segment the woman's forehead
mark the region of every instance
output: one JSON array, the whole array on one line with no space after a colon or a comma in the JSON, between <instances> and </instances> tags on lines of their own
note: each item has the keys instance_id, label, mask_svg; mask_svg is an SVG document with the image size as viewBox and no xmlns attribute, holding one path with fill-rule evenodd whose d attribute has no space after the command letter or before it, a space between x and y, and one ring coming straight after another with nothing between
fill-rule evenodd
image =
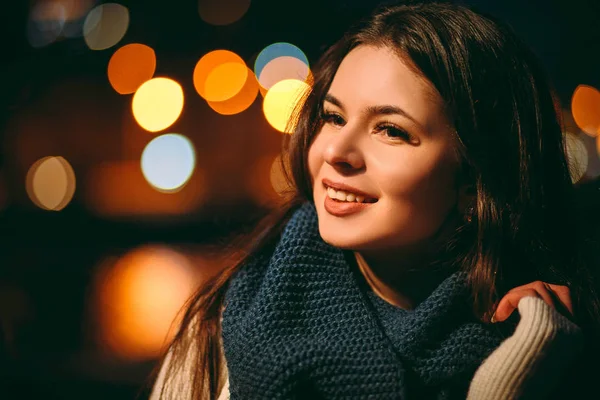
<instances>
[{"instance_id":1,"label":"woman's forehead","mask_svg":"<svg viewBox=\"0 0 600 400\"><path fill-rule=\"evenodd\" d=\"M378 47L362 45L354 49L344 58L335 75L326 97L337 99L349 111L364 112L364 110L375 107L388 106L399 108L423 126L433 128L430 123L445 116L445 107L441 97L431 83L420 74L416 72L412 64L388 47Z\"/></svg>"}]
</instances>

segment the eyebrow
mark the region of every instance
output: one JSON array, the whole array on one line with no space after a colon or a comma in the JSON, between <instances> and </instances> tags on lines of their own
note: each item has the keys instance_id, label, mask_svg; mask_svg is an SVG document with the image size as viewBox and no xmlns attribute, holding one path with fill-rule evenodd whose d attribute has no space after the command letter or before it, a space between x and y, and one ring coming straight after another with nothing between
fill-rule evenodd
<instances>
[{"instance_id":1,"label":"eyebrow","mask_svg":"<svg viewBox=\"0 0 600 400\"><path fill-rule=\"evenodd\" d=\"M395 114L400 115L410 120L417 125L421 127L422 125L417 121L409 114L401 108L397 106L391 105L374 105L369 107L364 111L368 115L393 115ZM343 110L344 107L341 101L330 93L326 93L324 100L333 104Z\"/></svg>"}]
</instances>

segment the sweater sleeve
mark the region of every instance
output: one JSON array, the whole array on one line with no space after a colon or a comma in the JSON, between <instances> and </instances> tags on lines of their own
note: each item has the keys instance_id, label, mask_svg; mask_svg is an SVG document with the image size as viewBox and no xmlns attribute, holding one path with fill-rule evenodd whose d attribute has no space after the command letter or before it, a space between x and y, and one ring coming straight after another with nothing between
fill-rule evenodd
<instances>
[{"instance_id":1,"label":"sweater sleeve","mask_svg":"<svg viewBox=\"0 0 600 400\"><path fill-rule=\"evenodd\" d=\"M551 394L554 383L558 382L583 347L583 340L580 328L537 297L523 297L518 305L520 320L513 335L506 339L482 364L476 372L471 382L467 399L472 400L484 399L493 400L520 398L548 398Z\"/></svg>"}]
</instances>

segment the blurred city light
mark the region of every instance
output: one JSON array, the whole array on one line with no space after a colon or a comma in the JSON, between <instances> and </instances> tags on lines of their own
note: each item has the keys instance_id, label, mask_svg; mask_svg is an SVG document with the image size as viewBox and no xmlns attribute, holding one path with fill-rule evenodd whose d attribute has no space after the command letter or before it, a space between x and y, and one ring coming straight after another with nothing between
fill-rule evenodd
<instances>
[{"instance_id":1,"label":"blurred city light","mask_svg":"<svg viewBox=\"0 0 600 400\"><path fill-rule=\"evenodd\" d=\"M248 69L244 63L228 62L219 65L212 70L207 77L205 83L205 100L218 102L230 99L240 92L248 78Z\"/></svg>"},{"instance_id":2,"label":"blurred city light","mask_svg":"<svg viewBox=\"0 0 600 400\"><path fill-rule=\"evenodd\" d=\"M154 50L150 47L146 45L138 43L132 43L119 48L112 56L109 62L107 72L109 81L112 87L120 94L128 94L133 93L145 82L151 79L154 74L156 67L156 58Z\"/></svg>"},{"instance_id":3,"label":"blurred city light","mask_svg":"<svg viewBox=\"0 0 600 400\"><path fill-rule=\"evenodd\" d=\"M198 11L202 20L212 25L229 25L241 19L249 9L251 1L249 0L221 0L217 1L211 0L198 0Z\"/></svg>"},{"instance_id":4,"label":"blurred city light","mask_svg":"<svg viewBox=\"0 0 600 400\"><path fill-rule=\"evenodd\" d=\"M247 71L246 76L246 80L241 90L232 97L226 100L218 102L216 101L207 101L207 104L216 112L223 115L232 115L242 112L251 106L258 94L259 86L252 71L248 68L246 68Z\"/></svg>"},{"instance_id":5,"label":"blurred city light","mask_svg":"<svg viewBox=\"0 0 600 400\"><path fill-rule=\"evenodd\" d=\"M98 6L89 12L84 22L83 29L83 34L85 42L91 50L103 50L116 45L124 36L128 29L130 20L129 15L129 10L125 7L116 3L106 3Z\"/></svg>"},{"instance_id":6,"label":"blurred city light","mask_svg":"<svg viewBox=\"0 0 600 400\"><path fill-rule=\"evenodd\" d=\"M75 175L73 170L69 163L62 157L52 157L48 156L41 159L35 162L28 171L26 179L26 187L28 195L32 201L39 207L47 210L58 211L62 210L71 200L75 191Z\"/></svg>"},{"instance_id":7,"label":"blurred city light","mask_svg":"<svg viewBox=\"0 0 600 400\"><path fill-rule=\"evenodd\" d=\"M283 56L274 59L267 63L262 70L258 78L263 96L265 95L267 90L271 88L275 84L280 81L288 79L294 79L306 82L310 84L312 83L312 76L308 65L298 58L287 56Z\"/></svg>"},{"instance_id":8,"label":"blurred city light","mask_svg":"<svg viewBox=\"0 0 600 400\"><path fill-rule=\"evenodd\" d=\"M279 154L274 160L271 167L270 174L270 182L273 189L279 196L283 196L291 190L292 188L286 177L285 171L288 170L289 172L289 163L282 163L282 158Z\"/></svg>"},{"instance_id":9,"label":"blurred city light","mask_svg":"<svg viewBox=\"0 0 600 400\"><path fill-rule=\"evenodd\" d=\"M61 35L67 19L67 11L63 3L57 2L40 1L33 6L30 12L27 27L27 37L31 46L37 48L45 46L52 43L58 39Z\"/></svg>"},{"instance_id":10,"label":"blurred city light","mask_svg":"<svg viewBox=\"0 0 600 400\"><path fill-rule=\"evenodd\" d=\"M159 191L170 192L180 190L190 178L195 168L195 152L192 144L189 139L184 136L177 134L165 134L155 138L147 145L142 154L141 161L141 166L144 176L149 183Z\"/></svg>"},{"instance_id":11,"label":"blurred city light","mask_svg":"<svg viewBox=\"0 0 600 400\"><path fill-rule=\"evenodd\" d=\"M293 79L287 79L277 83L270 88L264 98L263 103L263 111L266 119L272 127L281 132L288 133L292 133L294 128L291 118L293 115L299 102L303 100L304 95L310 90L310 86L305 82Z\"/></svg>"},{"instance_id":12,"label":"blurred city light","mask_svg":"<svg viewBox=\"0 0 600 400\"><path fill-rule=\"evenodd\" d=\"M290 63L289 58L293 58L298 60L306 66L306 70L309 70L309 62L307 57L301 49L291 43L283 42L277 42L266 47L258 54L254 63L254 73L261 84L265 89L269 89L268 83L274 84L277 80L272 75L276 77L284 75L289 79L298 79L303 81L307 81L308 73L304 74L304 68L300 67L295 63ZM262 76L264 68L273 61L283 57L287 57L282 60L272 65L264 77Z\"/></svg>"},{"instance_id":13,"label":"blurred city light","mask_svg":"<svg viewBox=\"0 0 600 400\"><path fill-rule=\"evenodd\" d=\"M286 178L281 162L281 155L274 156L272 155L265 155L260 157L255 161L251 170L249 170L244 180L246 183L246 190L250 195L258 204L267 205L272 205L281 199L291 188Z\"/></svg>"},{"instance_id":14,"label":"blurred city light","mask_svg":"<svg viewBox=\"0 0 600 400\"><path fill-rule=\"evenodd\" d=\"M600 91L593 87L585 85L579 85L575 90L572 97L571 104L572 115L578 127L587 134L594 137L600 133Z\"/></svg>"},{"instance_id":15,"label":"blurred city light","mask_svg":"<svg viewBox=\"0 0 600 400\"><path fill-rule=\"evenodd\" d=\"M578 182L585 174L588 168L589 156L585 144L577 135L567 132L565 136L568 161L571 178L574 183Z\"/></svg>"},{"instance_id":16,"label":"blurred city light","mask_svg":"<svg viewBox=\"0 0 600 400\"><path fill-rule=\"evenodd\" d=\"M180 84L169 78L160 77L151 79L142 84L134 94L132 102L132 108L133 114L136 120L141 127L151 132L157 132L165 129L172 125L179 117L183 109L184 101L184 97L183 90Z\"/></svg>"},{"instance_id":17,"label":"blurred city light","mask_svg":"<svg viewBox=\"0 0 600 400\"><path fill-rule=\"evenodd\" d=\"M243 59L233 52L226 50L214 50L204 55L197 63L193 72L193 80L194 86L198 94L207 101L213 101L220 102L230 99L239 93L243 89L248 77L247 67Z\"/></svg>"},{"instance_id":18,"label":"blurred city light","mask_svg":"<svg viewBox=\"0 0 600 400\"><path fill-rule=\"evenodd\" d=\"M118 358L134 361L146 360L158 356L175 332L179 323L179 311L198 284L198 277L189 261L185 256L166 247L146 246L134 250L126 254L111 265L106 265L99 270L95 283L95 302L99 325L98 338L100 344Z\"/></svg>"}]
</instances>

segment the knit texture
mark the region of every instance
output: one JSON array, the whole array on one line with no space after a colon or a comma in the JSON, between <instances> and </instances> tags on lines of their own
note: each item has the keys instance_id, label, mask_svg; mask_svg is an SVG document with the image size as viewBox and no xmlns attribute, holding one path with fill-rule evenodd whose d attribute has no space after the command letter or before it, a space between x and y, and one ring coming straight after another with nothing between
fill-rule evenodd
<instances>
[{"instance_id":1,"label":"knit texture","mask_svg":"<svg viewBox=\"0 0 600 400\"><path fill-rule=\"evenodd\" d=\"M518 399L540 399L553 398L551 394L563 377L565 371L576 366L573 361L582 349L583 341L581 329L544 302L540 297L525 297L519 301L518 306L521 319L513 335L504 341L483 363L474 376L468 395L469 400L485 399L489 400Z\"/></svg>"},{"instance_id":2,"label":"knit texture","mask_svg":"<svg viewBox=\"0 0 600 400\"><path fill-rule=\"evenodd\" d=\"M234 276L226 294L222 325L223 345L229 373L231 399L274 399L315 398L350 399L465 398L470 380L478 366L498 346L502 339L499 334L474 319L468 303L468 293L463 273L455 273L442 282L426 300L409 312L388 303L361 284L357 270L350 265L344 252L325 243L319 235L317 217L313 204L305 204L296 211L286 226L274 250L257 255Z\"/></svg>"}]
</instances>

